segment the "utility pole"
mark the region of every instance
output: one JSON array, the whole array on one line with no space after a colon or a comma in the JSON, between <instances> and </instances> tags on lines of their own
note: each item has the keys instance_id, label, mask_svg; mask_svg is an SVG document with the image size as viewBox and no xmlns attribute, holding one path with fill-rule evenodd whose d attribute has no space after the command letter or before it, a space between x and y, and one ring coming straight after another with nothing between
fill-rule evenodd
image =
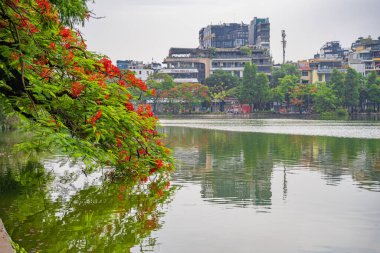
<instances>
[{"instance_id":1,"label":"utility pole","mask_svg":"<svg viewBox=\"0 0 380 253\"><path fill-rule=\"evenodd\" d=\"M282 32L282 42L281 40L283 51L283 64L285 64L285 52L287 41L285 40L286 36L285 30L280 31Z\"/></svg>"}]
</instances>

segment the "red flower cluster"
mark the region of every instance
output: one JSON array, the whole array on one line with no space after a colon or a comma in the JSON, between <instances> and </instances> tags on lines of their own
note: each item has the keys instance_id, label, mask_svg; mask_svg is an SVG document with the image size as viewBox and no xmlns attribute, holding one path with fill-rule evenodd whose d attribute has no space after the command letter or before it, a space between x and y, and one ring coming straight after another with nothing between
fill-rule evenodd
<instances>
[{"instance_id":1,"label":"red flower cluster","mask_svg":"<svg viewBox=\"0 0 380 253\"><path fill-rule=\"evenodd\" d=\"M130 111L133 111L134 109L134 107L132 103L130 102L126 102L125 105L126 109Z\"/></svg>"},{"instance_id":2,"label":"red flower cluster","mask_svg":"<svg viewBox=\"0 0 380 253\"><path fill-rule=\"evenodd\" d=\"M38 5L40 10L44 13L48 13L46 14L50 13L50 8L51 10L50 3L48 1L44 0L38 0L36 1Z\"/></svg>"},{"instance_id":3,"label":"red flower cluster","mask_svg":"<svg viewBox=\"0 0 380 253\"><path fill-rule=\"evenodd\" d=\"M53 50L57 49L56 48L56 46L54 42L51 42L49 48Z\"/></svg>"},{"instance_id":4,"label":"red flower cluster","mask_svg":"<svg viewBox=\"0 0 380 253\"><path fill-rule=\"evenodd\" d=\"M156 160L156 165L159 170L163 165L163 161L159 159Z\"/></svg>"},{"instance_id":5,"label":"red flower cluster","mask_svg":"<svg viewBox=\"0 0 380 253\"><path fill-rule=\"evenodd\" d=\"M137 87L141 90L145 92L146 90L147 92L147 87L146 83L142 81L143 80L137 78L133 73L129 72L128 72L126 76L126 78L128 82L131 86Z\"/></svg>"},{"instance_id":6,"label":"red flower cluster","mask_svg":"<svg viewBox=\"0 0 380 253\"><path fill-rule=\"evenodd\" d=\"M36 26L30 22L28 20L26 17L19 15L19 19L21 22L18 26L19 29L24 29L24 28L28 30L29 30L29 32L33 34L34 33L38 32L38 30Z\"/></svg>"},{"instance_id":7,"label":"red flower cluster","mask_svg":"<svg viewBox=\"0 0 380 253\"><path fill-rule=\"evenodd\" d=\"M130 160L130 156L129 156L127 151L125 150L121 150L119 154L120 162L126 162Z\"/></svg>"},{"instance_id":8,"label":"red flower cluster","mask_svg":"<svg viewBox=\"0 0 380 253\"><path fill-rule=\"evenodd\" d=\"M137 109L137 113L141 116L148 117L153 117L153 112L151 111L152 109L150 105L148 104L141 104L143 105L139 105Z\"/></svg>"},{"instance_id":9,"label":"red flower cluster","mask_svg":"<svg viewBox=\"0 0 380 253\"><path fill-rule=\"evenodd\" d=\"M100 120L98 119L102 116L102 112L100 109L96 114L96 115L92 117L89 121L90 124L95 125L97 120Z\"/></svg>"},{"instance_id":10,"label":"red flower cluster","mask_svg":"<svg viewBox=\"0 0 380 253\"><path fill-rule=\"evenodd\" d=\"M71 89L72 93L72 97L76 97L80 96L83 91L84 91L85 87L86 86L84 86L78 82L74 82L76 83L73 83Z\"/></svg>"},{"instance_id":11,"label":"red flower cluster","mask_svg":"<svg viewBox=\"0 0 380 253\"><path fill-rule=\"evenodd\" d=\"M102 62L104 69L104 70L109 76L114 77L118 76L120 75L120 71L117 67L112 64L111 60L110 60L106 58L102 58L100 61L101 64Z\"/></svg>"},{"instance_id":12,"label":"red flower cluster","mask_svg":"<svg viewBox=\"0 0 380 253\"><path fill-rule=\"evenodd\" d=\"M65 27L61 27L59 33L60 36L65 39L68 39L72 38L72 34L71 30Z\"/></svg>"}]
</instances>

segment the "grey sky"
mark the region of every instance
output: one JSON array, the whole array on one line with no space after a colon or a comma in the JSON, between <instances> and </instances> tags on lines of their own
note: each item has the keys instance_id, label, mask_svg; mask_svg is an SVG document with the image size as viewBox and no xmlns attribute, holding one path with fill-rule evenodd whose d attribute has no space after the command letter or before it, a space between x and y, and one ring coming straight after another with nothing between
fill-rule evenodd
<instances>
[{"instance_id":1,"label":"grey sky","mask_svg":"<svg viewBox=\"0 0 380 253\"><path fill-rule=\"evenodd\" d=\"M198 29L210 24L237 22L249 23L253 17L269 17L271 24L271 52L276 63L282 60L281 37L281 30L286 29L288 43L287 60L298 60L311 58L326 41L339 40L344 47L349 47L356 38L370 35L376 39L380 34L380 0L96 0L96 3L90 6L97 16L105 16L105 19L92 19L83 29L90 50L106 54L114 61L118 59L129 59L149 61L153 58L156 61L161 62L168 53L169 47L198 47Z\"/></svg>"}]
</instances>

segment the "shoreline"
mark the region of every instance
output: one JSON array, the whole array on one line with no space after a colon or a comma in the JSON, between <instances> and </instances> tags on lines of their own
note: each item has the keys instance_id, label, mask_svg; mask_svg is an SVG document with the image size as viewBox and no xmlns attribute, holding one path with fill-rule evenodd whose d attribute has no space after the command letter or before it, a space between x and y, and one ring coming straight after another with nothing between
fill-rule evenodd
<instances>
[{"instance_id":1,"label":"shoreline","mask_svg":"<svg viewBox=\"0 0 380 253\"><path fill-rule=\"evenodd\" d=\"M160 119L165 119L198 118L204 118L237 119L292 119L315 120L328 120L359 121L380 121L380 113L370 113L372 114L364 113L358 113L351 115L347 117L336 117L325 119L322 118L320 114L310 114L306 113L302 114L296 113L284 113L260 112L258 113L241 114L223 113L196 113L188 114L190 113L182 114L161 114L155 115Z\"/></svg>"}]
</instances>

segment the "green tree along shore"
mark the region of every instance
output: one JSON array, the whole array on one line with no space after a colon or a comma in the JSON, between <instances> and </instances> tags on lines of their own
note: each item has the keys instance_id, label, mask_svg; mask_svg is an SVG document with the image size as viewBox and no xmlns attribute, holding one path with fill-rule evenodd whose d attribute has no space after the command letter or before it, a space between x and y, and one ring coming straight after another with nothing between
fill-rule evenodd
<instances>
[{"instance_id":1,"label":"green tree along shore","mask_svg":"<svg viewBox=\"0 0 380 253\"><path fill-rule=\"evenodd\" d=\"M210 105L210 99L213 105L219 103L219 112L224 111L224 100L228 97L237 98L241 104L249 104L254 111L269 111L309 113L318 113L324 116L343 116L354 113L373 112L380 112L380 79L374 71L366 77L362 76L353 69L347 68L346 73L334 69L332 73L330 81L326 83L306 84L300 83L301 72L292 64L284 64L277 68L273 68L270 76L263 73L258 73L255 64L245 64L242 78L231 75L228 71L218 70L205 79L205 92L208 88L208 93L200 97L193 96L188 98L193 102L193 105ZM175 94L169 90L173 88L167 88L166 91L161 93L167 95L171 102L171 106L179 106L184 100L181 93ZM165 79L160 79L164 84L171 77L167 75ZM171 78L172 87L177 87ZM181 84L182 85L188 86L191 84ZM152 88L157 86L155 83Z\"/></svg>"},{"instance_id":2,"label":"green tree along shore","mask_svg":"<svg viewBox=\"0 0 380 253\"><path fill-rule=\"evenodd\" d=\"M88 51L81 33L73 26L84 23L91 14L86 4L87 0L58 1L40 0L6 0L0 2L0 86L1 112L6 116L0 120L4 122L11 120L11 115L17 114L24 125L31 130L31 140L18 146L25 151L55 150L57 147L75 161L79 161L85 165L85 173L100 167L109 166L116 169L110 174L144 181L153 174L167 175L173 168L170 151L161 143L161 136L156 128L158 119L153 115L150 105L144 104L141 98L146 94L154 94L153 90L147 88L146 84L129 72L122 72L105 56Z\"/></svg>"}]
</instances>

